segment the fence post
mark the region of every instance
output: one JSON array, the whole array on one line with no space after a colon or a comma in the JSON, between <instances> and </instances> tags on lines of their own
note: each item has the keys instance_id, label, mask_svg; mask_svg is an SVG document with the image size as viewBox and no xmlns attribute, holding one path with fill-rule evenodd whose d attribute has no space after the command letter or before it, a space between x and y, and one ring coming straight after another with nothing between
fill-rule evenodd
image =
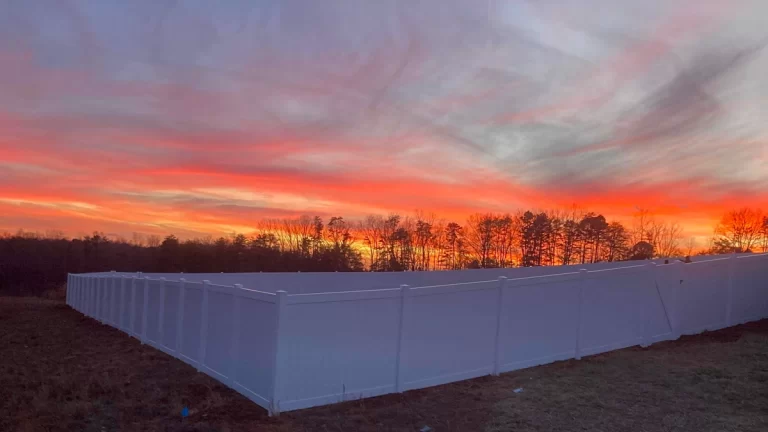
<instances>
[{"instance_id":1,"label":"fence post","mask_svg":"<svg viewBox=\"0 0 768 432\"><path fill-rule=\"evenodd\" d=\"M142 329L140 339L143 345L147 340L148 304L149 305L148 297L149 293L149 277L144 277L143 282L143 302L142 325Z\"/></svg>"},{"instance_id":2,"label":"fence post","mask_svg":"<svg viewBox=\"0 0 768 432\"><path fill-rule=\"evenodd\" d=\"M90 292L91 276L84 276L83 297L83 314L89 317L90 307Z\"/></svg>"},{"instance_id":3,"label":"fence post","mask_svg":"<svg viewBox=\"0 0 768 432\"><path fill-rule=\"evenodd\" d=\"M229 371L229 375L233 388L237 381L237 367L239 359L240 322L241 310L241 298L240 294L244 287L240 284L236 284L232 287L234 288L233 297L233 312L232 316L233 322L231 348L231 370Z\"/></svg>"},{"instance_id":4,"label":"fence post","mask_svg":"<svg viewBox=\"0 0 768 432\"><path fill-rule=\"evenodd\" d=\"M733 280L735 273L735 268L737 256L735 252L729 256L728 265L728 275L727 298L726 306L725 323L725 327L730 327L732 324L732 307L734 284Z\"/></svg>"},{"instance_id":5,"label":"fence post","mask_svg":"<svg viewBox=\"0 0 768 432\"><path fill-rule=\"evenodd\" d=\"M98 297L97 298L98 290L98 277L94 275L91 279L91 286L90 307L89 316L92 318L96 318L96 314L98 302L97 303Z\"/></svg>"},{"instance_id":6,"label":"fence post","mask_svg":"<svg viewBox=\"0 0 768 432\"><path fill-rule=\"evenodd\" d=\"M67 287L65 292L64 290L64 297L66 305L71 307L72 306L69 301L69 293L70 289L72 286L72 275L69 273L67 273Z\"/></svg>"},{"instance_id":7,"label":"fence post","mask_svg":"<svg viewBox=\"0 0 768 432\"><path fill-rule=\"evenodd\" d=\"M105 303L104 322L109 325L112 325L111 313L113 298L113 289L112 291L113 279L111 275L109 276L105 276L104 282L105 290Z\"/></svg>"},{"instance_id":8,"label":"fence post","mask_svg":"<svg viewBox=\"0 0 768 432\"><path fill-rule=\"evenodd\" d=\"M100 322L102 322L100 313L101 305L101 293L102 277L98 275L95 279L95 299L94 318Z\"/></svg>"},{"instance_id":9,"label":"fence post","mask_svg":"<svg viewBox=\"0 0 768 432\"><path fill-rule=\"evenodd\" d=\"M101 281L101 285L100 289L101 293L100 310L100 321L104 324L108 324L106 317L107 314L106 311L108 303L108 276L102 276Z\"/></svg>"},{"instance_id":10,"label":"fence post","mask_svg":"<svg viewBox=\"0 0 768 432\"><path fill-rule=\"evenodd\" d=\"M87 276L81 276L79 291L79 307L80 311L84 316L86 313L86 309L87 303L86 299L87 289Z\"/></svg>"},{"instance_id":11,"label":"fence post","mask_svg":"<svg viewBox=\"0 0 768 432\"><path fill-rule=\"evenodd\" d=\"M82 279L80 275L76 275L75 278L75 290L74 305L76 310L81 311L81 304L80 297L81 291Z\"/></svg>"},{"instance_id":12,"label":"fence post","mask_svg":"<svg viewBox=\"0 0 768 432\"><path fill-rule=\"evenodd\" d=\"M396 348L395 386L395 391L399 393L404 391L404 380L402 374L402 350L405 337L405 322L408 299L410 296L410 286L405 284L400 285L400 297L398 317L398 338Z\"/></svg>"},{"instance_id":13,"label":"fence post","mask_svg":"<svg viewBox=\"0 0 768 432\"><path fill-rule=\"evenodd\" d=\"M575 353L575 359L580 361L581 357L583 331L582 329L583 325L583 303L584 291L586 287L587 281L588 270L580 268L579 275L580 273L578 299L577 320L576 332Z\"/></svg>"},{"instance_id":14,"label":"fence post","mask_svg":"<svg viewBox=\"0 0 768 432\"><path fill-rule=\"evenodd\" d=\"M275 332L274 349L271 396L269 415L274 416L279 415L280 411L279 403L280 393L280 368L281 360L280 356L281 340L280 334L285 318L285 308L287 305L287 292L279 289L276 293L276 313Z\"/></svg>"},{"instance_id":15,"label":"fence post","mask_svg":"<svg viewBox=\"0 0 768 432\"><path fill-rule=\"evenodd\" d=\"M99 276L96 281L96 289L97 293L96 298L96 307L95 316L99 322L99 323L103 324L104 323L103 319L104 285L105 280L103 276Z\"/></svg>"},{"instance_id":16,"label":"fence post","mask_svg":"<svg viewBox=\"0 0 768 432\"><path fill-rule=\"evenodd\" d=\"M103 276L103 285L102 289L103 291L103 295L102 318L102 323L109 325L109 315L108 317L109 312L110 292L109 288L110 276Z\"/></svg>"},{"instance_id":17,"label":"fence post","mask_svg":"<svg viewBox=\"0 0 768 432\"><path fill-rule=\"evenodd\" d=\"M77 275L76 278L75 304L76 309L81 313L83 309L82 305L83 305L82 299L83 283L83 278L81 275Z\"/></svg>"},{"instance_id":18,"label":"fence post","mask_svg":"<svg viewBox=\"0 0 768 432\"><path fill-rule=\"evenodd\" d=\"M114 297L113 306L113 319L116 328L120 329L120 310L122 302L122 275L116 275L113 279L113 289Z\"/></svg>"},{"instance_id":19,"label":"fence post","mask_svg":"<svg viewBox=\"0 0 768 432\"><path fill-rule=\"evenodd\" d=\"M118 300L119 298L118 305L119 310L118 315L118 328L125 330L124 321L125 323L124 316L124 305L126 304L125 299L125 286L126 276L123 274L120 278L119 289L118 288L119 295Z\"/></svg>"},{"instance_id":20,"label":"fence post","mask_svg":"<svg viewBox=\"0 0 768 432\"><path fill-rule=\"evenodd\" d=\"M186 280L183 278L179 278L179 302L177 316L177 328L176 349L179 355L183 355L182 352L182 346L184 323L184 312L185 294L186 290L185 286Z\"/></svg>"},{"instance_id":21,"label":"fence post","mask_svg":"<svg viewBox=\"0 0 768 432\"><path fill-rule=\"evenodd\" d=\"M75 306L75 308L80 312L82 313L82 296L81 298L82 292L82 288L83 280L82 276L78 275L76 277Z\"/></svg>"},{"instance_id":22,"label":"fence post","mask_svg":"<svg viewBox=\"0 0 768 432\"><path fill-rule=\"evenodd\" d=\"M106 319L106 310L108 302L108 290L107 286L108 276L102 276L99 291L100 289L100 298L99 317L101 324L108 324L108 321Z\"/></svg>"},{"instance_id":23,"label":"fence post","mask_svg":"<svg viewBox=\"0 0 768 432\"><path fill-rule=\"evenodd\" d=\"M103 276L97 276L95 285L96 293L96 301L95 306L94 316L100 323L104 323L101 316L102 302L103 289L102 291L103 280Z\"/></svg>"},{"instance_id":24,"label":"fence post","mask_svg":"<svg viewBox=\"0 0 768 432\"><path fill-rule=\"evenodd\" d=\"M132 276L130 285L131 291L131 298L129 314L129 334L136 336L139 334L135 331L135 312L137 307L136 302L137 276Z\"/></svg>"},{"instance_id":25,"label":"fence post","mask_svg":"<svg viewBox=\"0 0 768 432\"><path fill-rule=\"evenodd\" d=\"M88 296L88 276L83 276L82 289L82 308L81 312L85 315L87 315L88 299L87 294Z\"/></svg>"},{"instance_id":26,"label":"fence post","mask_svg":"<svg viewBox=\"0 0 768 432\"><path fill-rule=\"evenodd\" d=\"M652 335L651 334L651 316L649 308L647 306L645 312L642 340L641 343L641 347L646 348L651 344ZM653 299L656 285L656 263L652 261L646 264L648 281L651 286L651 295L650 299ZM663 299L662 301L662 308L663 306ZM650 304L646 305L650 307Z\"/></svg>"},{"instance_id":27,"label":"fence post","mask_svg":"<svg viewBox=\"0 0 768 432\"><path fill-rule=\"evenodd\" d=\"M96 301L97 283L97 276L92 276L89 281L90 285L89 290L89 311L88 316L91 318L95 318Z\"/></svg>"},{"instance_id":28,"label":"fence post","mask_svg":"<svg viewBox=\"0 0 768 432\"><path fill-rule=\"evenodd\" d=\"M205 365L204 359L205 359L207 347L208 317L208 307L209 287L210 281L204 280L202 284L201 326L200 331L200 342L198 356L197 370L202 371Z\"/></svg>"},{"instance_id":29,"label":"fence post","mask_svg":"<svg viewBox=\"0 0 768 432\"><path fill-rule=\"evenodd\" d=\"M158 315L158 340L156 341L159 346L164 346L163 342L164 320L165 295L166 293L166 280L164 277L160 277L160 299Z\"/></svg>"},{"instance_id":30,"label":"fence post","mask_svg":"<svg viewBox=\"0 0 768 432\"><path fill-rule=\"evenodd\" d=\"M87 305L87 291L88 277L83 275L80 285L80 310L83 315L86 315Z\"/></svg>"},{"instance_id":31,"label":"fence post","mask_svg":"<svg viewBox=\"0 0 768 432\"><path fill-rule=\"evenodd\" d=\"M502 322L502 314L504 298L504 294L507 278L503 276L498 278L499 281L497 291L496 325L494 344L494 366L492 374L497 377L500 373L501 361L502 352L501 345L502 340L501 336Z\"/></svg>"}]
</instances>

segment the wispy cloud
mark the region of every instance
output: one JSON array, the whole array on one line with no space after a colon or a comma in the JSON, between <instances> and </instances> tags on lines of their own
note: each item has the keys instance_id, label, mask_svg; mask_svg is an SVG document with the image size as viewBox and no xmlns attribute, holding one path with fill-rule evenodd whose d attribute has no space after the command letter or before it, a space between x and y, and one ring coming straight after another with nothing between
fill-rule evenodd
<instances>
[{"instance_id":1,"label":"wispy cloud","mask_svg":"<svg viewBox=\"0 0 768 432\"><path fill-rule=\"evenodd\" d=\"M579 204L621 217L640 205L680 219L713 218L727 206L767 203L765 73L768 69L763 22L768 7L761 1L609 1L605 0L377 2L359 5L347 2L271 1L216 4L170 1L121 3L72 1L41 8L26 2L8 2L0 22L0 228L131 231L219 232L250 227L256 218L308 213L354 217L373 212L428 210L458 218L475 211Z\"/></svg>"}]
</instances>

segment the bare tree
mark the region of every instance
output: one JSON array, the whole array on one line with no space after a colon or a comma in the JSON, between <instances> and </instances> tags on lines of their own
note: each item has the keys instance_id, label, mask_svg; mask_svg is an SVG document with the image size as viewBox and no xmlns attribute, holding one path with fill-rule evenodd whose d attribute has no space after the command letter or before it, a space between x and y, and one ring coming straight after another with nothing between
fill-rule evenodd
<instances>
[{"instance_id":1,"label":"bare tree","mask_svg":"<svg viewBox=\"0 0 768 432\"><path fill-rule=\"evenodd\" d=\"M449 222L445 228L445 236L446 248L445 255L446 267L453 270L462 268L463 264L462 258L463 254L463 228L458 224L454 222Z\"/></svg>"},{"instance_id":2,"label":"bare tree","mask_svg":"<svg viewBox=\"0 0 768 432\"><path fill-rule=\"evenodd\" d=\"M651 222L648 230L649 242L653 245L656 256L661 257L669 257L682 255L682 251L680 247L683 237L683 228L676 223L657 222L654 218Z\"/></svg>"},{"instance_id":3,"label":"bare tree","mask_svg":"<svg viewBox=\"0 0 768 432\"><path fill-rule=\"evenodd\" d=\"M370 215L358 223L358 230L368 253L369 268L375 271L378 260L378 253L380 250L381 239L383 234L383 229L384 221L382 217L377 215Z\"/></svg>"},{"instance_id":4,"label":"bare tree","mask_svg":"<svg viewBox=\"0 0 768 432\"><path fill-rule=\"evenodd\" d=\"M633 216L634 221L630 240L632 244L636 244L642 241L648 241L649 224L651 223L652 217L650 210L646 209L647 208L636 207L637 212Z\"/></svg>"},{"instance_id":5,"label":"bare tree","mask_svg":"<svg viewBox=\"0 0 768 432\"><path fill-rule=\"evenodd\" d=\"M762 225L761 234L762 232L762 251L764 252L768 252L768 216L764 216L763 218Z\"/></svg>"},{"instance_id":6,"label":"bare tree","mask_svg":"<svg viewBox=\"0 0 768 432\"><path fill-rule=\"evenodd\" d=\"M716 228L715 232L718 237L715 241L727 242L734 251L739 252L751 251L754 247L758 246L764 227L764 219L762 211L744 207L743 209L729 211L722 217L720 222Z\"/></svg>"},{"instance_id":7,"label":"bare tree","mask_svg":"<svg viewBox=\"0 0 768 432\"><path fill-rule=\"evenodd\" d=\"M487 214L481 214L477 213L470 216L467 221L467 232L466 239L467 243L472 249L477 256L479 267L484 268L491 267L491 253L494 246L494 215L489 213Z\"/></svg>"},{"instance_id":8,"label":"bare tree","mask_svg":"<svg viewBox=\"0 0 768 432\"><path fill-rule=\"evenodd\" d=\"M688 256L692 256L697 246L697 241L695 237L690 237L686 240L685 245L685 255Z\"/></svg>"},{"instance_id":9,"label":"bare tree","mask_svg":"<svg viewBox=\"0 0 768 432\"><path fill-rule=\"evenodd\" d=\"M141 233L133 232L132 235L131 244L135 245L136 246L142 246L144 243L144 237Z\"/></svg>"},{"instance_id":10,"label":"bare tree","mask_svg":"<svg viewBox=\"0 0 768 432\"><path fill-rule=\"evenodd\" d=\"M147 237L146 244L149 247L157 247L161 244L162 240L160 236L152 234Z\"/></svg>"}]
</instances>

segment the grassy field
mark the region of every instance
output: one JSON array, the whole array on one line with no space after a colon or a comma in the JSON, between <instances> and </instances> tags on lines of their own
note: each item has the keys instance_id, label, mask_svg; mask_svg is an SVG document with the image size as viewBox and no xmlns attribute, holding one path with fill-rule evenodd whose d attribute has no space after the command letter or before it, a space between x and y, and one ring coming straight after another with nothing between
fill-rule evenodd
<instances>
[{"instance_id":1,"label":"grassy field","mask_svg":"<svg viewBox=\"0 0 768 432\"><path fill-rule=\"evenodd\" d=\"M632 348L574 361L566 361L506 374L371 399L287 413L277 418L268 418L265 411L243 397L183 363L144 345L116 330L84 317L57 300L0 298L0 431L349 431L390 430L417 431L426 426L438 431L768 431L768 320L655 345L647 349ZM193 414L182 421L179 412L187 405Z\"/></svg>"}]
</instances>

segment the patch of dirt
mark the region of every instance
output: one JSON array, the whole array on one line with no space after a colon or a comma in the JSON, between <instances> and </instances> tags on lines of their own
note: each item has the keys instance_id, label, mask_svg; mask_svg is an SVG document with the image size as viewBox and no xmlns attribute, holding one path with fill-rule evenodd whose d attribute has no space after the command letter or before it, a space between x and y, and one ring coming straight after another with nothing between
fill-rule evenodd
<instances>
[{"instance_id":1,"label":"patch of dirt","mask_svg":"<svg viewBox=\"0 0 768 432\"><path fill-rule=\"evenodd\" d=\"M285 413L271 419L264 410L237 393L191 367L120 332L76 313L58 300L0 297L0 431L268 431L417 431L427 425L435 431L638 431L768 431L768 320L657 344L647 349L636 347L577 360L571 360L514 372L398 394ZM195 413L182 421L180 412L186 405Z\"/></svg>"}]
</instances>

